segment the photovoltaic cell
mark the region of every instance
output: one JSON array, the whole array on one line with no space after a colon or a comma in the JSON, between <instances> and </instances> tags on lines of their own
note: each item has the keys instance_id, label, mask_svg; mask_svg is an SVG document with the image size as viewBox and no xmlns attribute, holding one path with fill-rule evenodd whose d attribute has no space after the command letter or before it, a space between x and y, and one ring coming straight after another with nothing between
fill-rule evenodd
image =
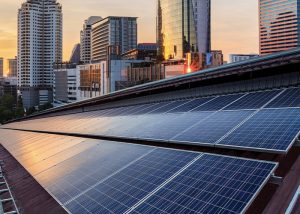
<instances>
[{"instance_id":1,"label":"photovoltaic cell","mask_svg":"<svg viewBox=\"0 0 300 214\"><path fill-rule=\"evenodd\" d=\"M192 110L200 106L201 105L206 104L204 103L208 102L214 98L215 97L210 97L208 98L202 98L191 100L183 105L176 107L178 108L173 109L170 111L168 112L170 113L187 112Z\"/></svg>"},{"instance_id":2,"label":"photovoltaic cell","mask_svg":"<svg viewBox=\"0 0 300 214\"><path fill-rule=\"evenodd\" d=\"M0 141L7 150L31 173L33 177L71 213L123 213L127 211L133 213L162 213L174 213L174 209L181 213L201 213L214 212L240 213L252 200L273 171L276 165L271 163L184 151L145 146L88 139L75 137L7 130L0 129ZM37 154L42 155L35 160Z\"/></svg>"},{"instance_id":3,"label":"photovoltaic cell","mask_svg":"<svg viewBox=\"0 0 300 214\"><path fill-rule=\"evenodd\" d=\"M182 106L180 105L187 103L185 102L189 102L186 100L179 100L181 101L176 101L169 103L169 104L155 110L149 113L154 114L161 113L165 113L179 106Z\"/></svg>"},{"instance_id":4,"label":"photovoltaic cell","mask_svg":"<svg viewBox=\"0 0 300 214\"><path fill-rule=\"evenodd\" d=\"M271 91L257 92L246 94L240 94L223 96L212 98L201 98L193 100L182 100L149 104L142 104L134 106L121 107L103 110L31 120L8 124L3 126L8 128L67 133L72 133L88 135L137 139L170 141L178 143L196 143L199 145L212 145L221 141L223 137L228 139L238 132L227 133L231 131L248 116L246 112L250 109L255 110L262 107L282 91L280 90ZM272 151L281 153L287 140L275 141L269 142L270 136L266 133L261 133L267 140L262 142L248 141L248 137L246 131L243 132L228 142L223 141L222 146L227 145L233 148L248 150L247 145L252 144L250 148L263 150L271 147L272 142L276 142ZM285 105L291 105L296 106L298 97L298 88L288 89L280 95L267 107L271 107L274 103ZM267 122L269 119L267 114L262 114L258 122L253 121L251 129L257 129L261 130L260 123ZM289 135L293 136L298 127L294 127L295 130L283 132L277 132L276 138ZM267 132L275 131L280 122L275 121ZM294 109L287 107L287 115ZM292 118L286 118L285 123L289 123ZM217 112L217 110L224 108L221 112ZM287 100L284 104L283 96ZM279 145L284 146L279 149ZM240 109L246 109L241 112Z\"/></svg>"},{"instance_id":5,"label":"photovoltaic cell","mask_svg":"<svg viewBox=\"0 0 300 214\"><path fill-rule=\"evenodd\" d=\"M123 213L148 194L164 182L188 163L198 156L198 154L171 150L156 149L149 154L103 182L100 183L90 190L74 199L87 209L90 213L108 213L108 211L115 213ZM66 207L73 213L80 213L76 210L77 206L72 205L73 201L72 199L70 202L66 203ZM93 206L85 206L84 204L91 200L93 198Z\"/></svg>"},{"instance_id":6,"label":"photovoltaic cell","mask_svg":"<svg viewBox=\"0 0 300 214\"><path fill-rule=\"evenodd\" d=\"M193 109L193 111L216 111L220 110L225 107L231 103L235 101L244 95L245 94L234 94L236 95L232 95L222 96L218 97L205 104L200 106L197 108Z\"/></svg>"},{"instance_id":7,"label":"photovoltaic cell","mask_svg":"<svg viewBox=\"0 0 300 214\"><path fill-rule=\"evenodd\" d=\"M129 133L133 136L143 139L167 140L169 140L173 137L202 120L210 116L213 112L190 112L183 114L170 114L156 115L154 119L151 121L144 118L141 120L145 122L137 127L133 128L129 131L126 132ZM121 134L126 136L126 133Z\"/></svg>"},{"instance_id":8,"label":"photovoltaic cell","mask_svg":"<svg viewBox=\"0 0 300 214\"><path fill-rule=\"evenodd\" d=\"M173 138L172 137L172 141L180 141L197 143L201 144L205 143L209 144L213 144L222 137L228 132L252 114L254 111L247 110L241 111L221 111L214 114L194 125L190 128L178 135Z\"/></svg>"},{"instance_id":9,"label":"photovoltaic cell","mask_svg":"<svg viewBox=\"0 0 300 214\"><path fill-rule=\"evenodd\" d=\"M262 92L250 93L240 99L232 104L225 108L225 110L230 110L249 109L258 109L262 107L278 94L279 94L280 90L276 90L274 91L268 91Z\"/></svg>"},{"instance_id":10,"label":"photovoltaic cell","mask_svg":"<svg viewBox=\"0 0 300 214\"><path fill-rule=\"evenodd\" d=\"M300 88L292 88L290 89L286 89L286 91L284 92L268 105L267 106L266 108L274 108L291 107L300 107Z\"/></svg>"},{"instance_id":11,"label":"photovoltaic cell","mask_svg":"<svg viewBox=\"0 0 300 214\"><path fill-rule=\"evenodd\" d=\"M258 162L249 160L226 157L204 154L203 156L174 179L142 203L135 209L131 213L139 214L162 213L192 213L242 213L250 201L256 194L276 167L274 163Z\"/></svg>"},{"instance_id":12,"label":"photovoltaic cell","mask_svg":"<svg viewBox=\"0 0 300 214\"><path fill-rule=\"evenodd\" d=\"M150 106L148 106L142 110L139 110L136 114L140 115L149 113L159 108L161 108L169 104L169 102L163 102L161 103L155 103Z\"/></svg>"},{"instance_id":13,"label":"photovoltaic cell","mask_svg":"<svg viewBox=\"0 0 300 214\"><path fill-rule=\"evenodd\" d=\"M293 141L297 136L300 130L300 109L264 109L256 114L237 129L227 137L218 144L221 145L227 145L248 148L258 148L281 151L286 151L290 146Z\"/></svg>"}]
</instances>

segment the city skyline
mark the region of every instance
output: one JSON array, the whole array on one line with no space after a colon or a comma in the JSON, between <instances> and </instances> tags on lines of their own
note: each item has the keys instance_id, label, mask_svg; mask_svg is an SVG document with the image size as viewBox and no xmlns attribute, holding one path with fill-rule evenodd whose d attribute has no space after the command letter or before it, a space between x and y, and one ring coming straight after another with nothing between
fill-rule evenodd
<instances>
[{"instance_id":1,"label":"city skyline","mask_svg":"<svg viewBox=\"0 0 300 214\"><path fill-rule=\"evenodd\" d=\"M59 0L63 7L64 14L63 37L63 48L64 60L68 60L75 44L80 41L80 33L84 20L91 16L100 16L105 17L110 15L125 16L138 16L138 42L156 42L156 0L148 1L143 2L139 0L130 0L126 4L124 1L116 0L114 1L104 0L100 3L96 0L88 0L83 3L79 0L75 0L71 2L66 0ZM234 0L212 0L212 49L220 49L224 51L226 61L229 53L258 53L259 46L258 21L258 0L252 0L238 1ZM17 11L22 1L18 1L2 0L2 5L5 10L0 12L0 56L5 58L5 72L7 72L7 59L16 56L17 52ZM128 7L128 5L135 5L135 7ZM245 14L249 14L247 17Z\"/></svg>"}]
</instances>

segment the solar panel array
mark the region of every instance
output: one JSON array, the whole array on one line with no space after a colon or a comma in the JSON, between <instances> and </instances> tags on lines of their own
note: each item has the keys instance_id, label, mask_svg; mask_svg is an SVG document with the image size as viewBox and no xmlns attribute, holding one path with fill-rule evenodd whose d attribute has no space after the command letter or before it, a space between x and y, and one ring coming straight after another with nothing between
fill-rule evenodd
<instances>
[{"instance_id":1,"label":"solar panel array","mask_svg":"<svg viewBox=\"0 0 300 214\"><path fill-rule=\"evenodd\" d=\"M292 145L300 130L300 88L290 88L288 89L274 90L198 98L132 105L75 114L32 120L9 124L2 127L7 128L43 131L49 132L70 133L95 136L99 136L145 140L192 144L200 146L229 147L234 149L238 149L275 152L276 153L286 153Z\"/></svg>"},{"instance_id":2,"label":"solar panel array","mask_svg":"<svg viewBox=\"0 0 300 214\"><path fill-rule=\"evenodd\" d=\"M208 154L130 144L119 142L113 142L81 138L59 135L8 130L0 129L0 141L3 145L24 167L68 212L76 214L91 213L174 213L175 209L177 213L242 213L251 203L277 167L276 163Z\"/></svg>"}]
</instances>

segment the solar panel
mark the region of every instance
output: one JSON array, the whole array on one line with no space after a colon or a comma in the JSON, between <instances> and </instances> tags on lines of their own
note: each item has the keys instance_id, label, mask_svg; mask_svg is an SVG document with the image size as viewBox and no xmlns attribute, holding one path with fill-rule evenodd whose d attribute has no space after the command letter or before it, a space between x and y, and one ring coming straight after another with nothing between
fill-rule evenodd
<instances>
[{"instance_id":1,"label":"solar panel","mask_svg":"<svg viewBox=\"0 0 300 214\"><path fill-rule=\"evenodd\" d=\"M184 104L188 102L188 100L178 100L180 101L176 101L169 103L169 104L155 110L149 113L152 113L150 114L159 113L165 113Z\"/></svg>"},{"instance_id":2,"label":"solar panel","mask_svg":"<svg viewBox=\"0 0 300 214\"><path fill-rule=\"evenodd\" d=\"M149 197L142 203L138 204L127 213L141 213L145 214L149 213L175 213L243 213L248 205L252 198L256 196L258 191L264 184L270 175L274 170L276 166L272 163L251 161L251 160L232 158L205 154L193 164L175 178Z\"/></svg>"},{"instance_id":3,"label":"solar panel","mask_svg":"<svg viewBox=\"0 0 300 214\"><path fill-rule=\"evenodd\" d=\"M112 213L123 213L148 194L164 182L188 163L199 155L195 153L189 153L172 150L155 149L155 150L132 164L113 176L81 194L80 194L66 203L66 207L70 209L74 208L69 212L74 213L78 213L77 209L73 205L69 206L69 204L72 204L74 199L81 205L85 203L87 199L93 200L94 206L85 207L89 212L94 213L96 212L101 213L105 213L109 211Z\"/></svg>"},{"instance_id":4,"label":"solar panel","mask_svg":"<svg viewBox=\"0 0 300 214\"><path fill-rule=\"evenodd\" d=\"M257 149L271 150L276 151L287 151L296 137L299 133L300 129L300 109L291 108L293 109L266 109L262 110L256 114L233 132L218 144L223 145L238 147Z\"/></svg>"},{"instance_id":5,"label":"solar panel","mask_svg":"<svg viewBox=\"0 0 300 214\"><path fill-rule=\"evenodd\" d=\"M155 103L150 106L148 106L144 109L137 112L136 114L140 115L149 113L157 109L169 104L169 102L164 102L160 103Z\"/></svg>"},{"instance_id":6,"label":"solar panel","mask_svg":"<svg viewBox=\"0 0 300 214\"><path fill-rule=\"evenodd\" d=\"M226 211L239 212L245 209L263 186L275 168L277 164L265 162L176 150L114 142L95 140L74 137L6 130L0 129L0 140L4 147L33 175L35 179L71 213L154 213L158 210L172 213L176 210L184 212L197 213L204 211ZM29 146L25 140L31 142ZM30 141L35 138L34 142Z\"/></svg>"},{"instance_id":7,"label":"solar panel","mask_svg":"<svg viewBox=\"0 0 300 214\"><path fill-rule=\"evenodd\" d=\"M172 141L192 142L194 143L203 144L207 143L208 144L213 144L222 137L229 131L248 117L255 111L245 110L243 111L221 111L214 114L194 125L189 128L183 132L172 138Z\"/></svg>"},{"instance_id":8,"label":"solar panel","mask_svg":"<svg viewBox=\"0 0 300 214\"><path fill-rule=\"evenodd\" d=\"M202 98L191 100L183 105L179 106L178 107L171 110L168 112L170 113L187 112L192 110L208 102L214 98L215 97L211 97L207 98Z\"/></svg>"},{"instance_id":9,"label":"solar panel","mask_svg":"<svg viewBox=\"0 0 300 214\"><path fill-rule=\"evenodd\" d=\"M278 94L279 94L280 90L276 90L274 91L268 91L260 92L250 93L238 100L232 104L225 108L225 110L230 110L249 109L258 109L262 107Z\"/></svg>"},{"instance_id":10,"label":"solar panel","mask_svg":"<svg viewBox=\"0 0 300 214\"><path fill-rule=\"evenodd\" d=\"M142 139L164 140L168 140L192 126L202 120L210 116L212 112L191 112L184 114L168 114L152 116L148 119L144 117L139 119L144 122L134 127L127 127L126 131L120 132L118 131L122 130L118 128L115 134L118 132L123 136L132 137L136 137ZM128 120L131 122L133 121Z\"/></svg>"},{"instance_id":11,"label":"solar panel","mask_svg":"<svg viewBox=\"0 0 300 214\"><path fill-rule=\"evenodd\" d=\"M235 94L233 95L221 96L214 99L209 102L205 103L205 104L200 106L197 108L193 109L193 111L216 111L220 110L230 104L243 96L245 94Z\"/></svg>"},{"instance_id":12,"label":"solar panel","mask_svg":"<svg viewBox=\"0 0 300 214\"><path fill-rule=\"evenodd\" d=\"M290 88L292 89L287 89L279 96L266 107L267 108L274 108L291 107L300 107L300 88Z\"/></svg>"}]
</instances>

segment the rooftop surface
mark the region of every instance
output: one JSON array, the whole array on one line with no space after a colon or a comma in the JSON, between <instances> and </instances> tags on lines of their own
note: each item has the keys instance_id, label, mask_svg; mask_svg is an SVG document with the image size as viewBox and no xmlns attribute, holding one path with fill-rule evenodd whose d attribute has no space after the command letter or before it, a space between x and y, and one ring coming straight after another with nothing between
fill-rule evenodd
<instances>
[{"instance_id":1,"label":"rooftop surface","mask_svg":"<svg viewBox=\"0 0 300 214\"><path fill-rule=\"evenodd\" d=\"M71 213L175 213L255 213L284 213L288 210L295 213L299 209L298 188L300 184L300 149L299 144L300 122L300 49L295 50L195 73L188 75L134 87L97 98L46 111L40 114L7 123L0 127L0 142L3 146L4 164L19 164L15 171L10 167L4 168L8 177L19 208L24 213L34 213L27 205L36 202L36 214L41 210L50 213L53 209ZM13 175L26 172L41 198L32 196L24 198L20 197L26 189L19 190L17 186L26 181Z\"/></svg>"}]
</instances>

